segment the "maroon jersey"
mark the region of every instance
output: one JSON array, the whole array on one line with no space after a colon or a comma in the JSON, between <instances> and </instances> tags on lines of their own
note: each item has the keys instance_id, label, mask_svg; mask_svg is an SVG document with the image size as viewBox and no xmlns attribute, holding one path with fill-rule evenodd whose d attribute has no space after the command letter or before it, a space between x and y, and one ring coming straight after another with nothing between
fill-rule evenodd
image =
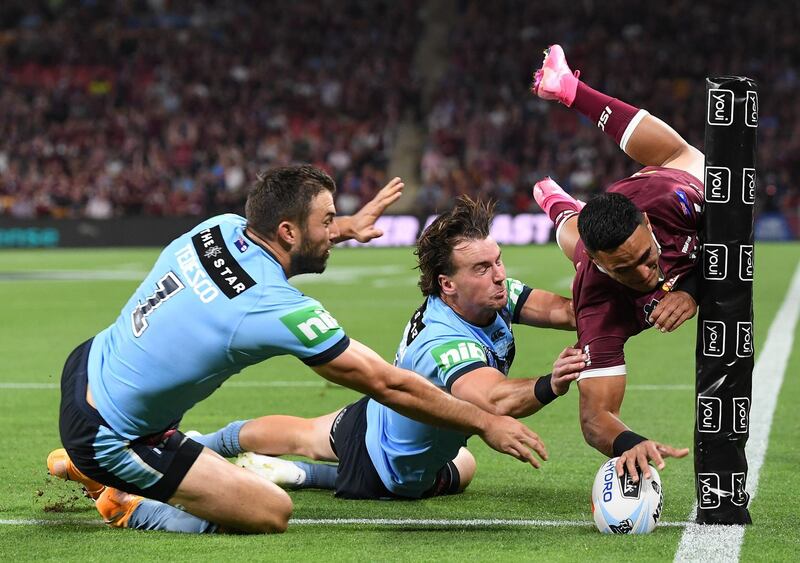
<instances>
[{"instance_id":1,"label":"maroon jersey","mask_svg":"<svg viewBox=\"0 0 800 563\"><path fill-rule=\"evenodd\" d=\"M648 167L630 177L613 184L607 191L625 195L649 218L654 237L661 250L659 266L664 277L654 291L643 293L629 288L613 280L590 260L582 240L577 243L573 259L576 271L573 287L573 299L579 340L578 345L588 356L587 366L579 378L625 374L624 346L628 338L651 326L648 316L666 293L674 288L676 283L693 269L697 258L698 248L697 232L699 228L703 203L703 184L691 174L681 170L658 167Z\"/></svg>"}]
</instances>

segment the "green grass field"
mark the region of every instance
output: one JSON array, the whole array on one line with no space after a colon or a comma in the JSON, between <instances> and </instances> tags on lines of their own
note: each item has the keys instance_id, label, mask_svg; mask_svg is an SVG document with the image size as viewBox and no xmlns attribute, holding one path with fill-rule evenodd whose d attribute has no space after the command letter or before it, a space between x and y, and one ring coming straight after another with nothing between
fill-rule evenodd
<instances>
[{"instance_id":1,"label":"green grass field","mask_svg":"<svg viewBox=\"0 0 800 563\"><path fill-rule=\"evenodd\" d=\"M110 324L158 254L155 249L115 250L0 251L0 294L3 302L0 329L0 552L3 560L260 560L337 561L341 560L470 561L487 560L598 561L672 561L694 499L692 459L670 460L661 475L665 493L662 524L648 536L602 536L592 525L589 498L593 475L605 457L584 444L577 419L577 389L526 421L545 441L551 458L540 471L489 450L479 439L469 440L479 464L474 482L462 496L411 502L342 501L323 491L293 492L295 522L283 536L197 536L105 529L91 503L77 495L75 486L48 478L44 462L49 450L59 446L57 425L60 370L71 348ZM324 276L296 278L296 286L322 301L352 337L364 342L391 361L405 323L420 301L411 249L337 249ZM694 417L694 355L695 325L693 321L673 334L644 333L627 345L628 390L621 416L637 432L678 446L692 446ZM740 557L741 561L796 561L800 550L796 504L800 497L797 405L800 401L799 356L792 350L778 402L758 491L750 510L755 524L746 530ZM211 431L232 420L276 412L314 417L341 407L357 397L355 392L327 385L299 361L281 358L246 370L186 415L182 428ZM800 257L800 245L758 245L755 296L756 353L785 295ZM554 246L503 249L509 276L567 295L572 268ZM546 374L560 349L574 342L574 334L518 327L513 377ZM535 525L443 523L346 523L341 519L495 519L553 521Z\"/></svg>"}]
</instances>

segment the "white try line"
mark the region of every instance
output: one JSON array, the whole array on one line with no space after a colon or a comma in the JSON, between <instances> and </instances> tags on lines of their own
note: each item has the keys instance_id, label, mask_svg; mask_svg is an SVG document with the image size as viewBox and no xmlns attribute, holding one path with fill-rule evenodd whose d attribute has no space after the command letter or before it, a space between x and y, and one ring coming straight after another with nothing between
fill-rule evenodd
<instances>
[{"instance_id":1,"label":"white try line","mask_svg":"<svg viewBox=\"0 0 800 563\"><path fill-rule=\"evenodd\" d=\"M752 502L757 490L760 472L766 454L771 426L779 392L781 387L794 340L796 326L800 312L800 265L798 265L786 296L773 321L753 371L752 404L750 414L749 437L746 449L749 470L746 488ZM675 562L738 562L745 526L705 526L694 523L697 507L695 503L675 557Z\"/></svg>"},{"instance_id":2,"label":"white try line","mask_svg":"<svg viewBox=\"0 0 800 563\"><path fill-rule=\"evenodd\" d=\"M583 527L590 528L594 526L591 521L571 520L502 519L414 519L410 518L400 519L378 518L294 518L289 521L290 526L392 526L437 527L444 526L458 528L501 527ZM0 519L0 525L36 526L87 525L97 526L103 524L98 516L98 520L73 519ZM658 526L681 527L685 526L687 522L660 522Z\"/></svg>"}]
</instances>

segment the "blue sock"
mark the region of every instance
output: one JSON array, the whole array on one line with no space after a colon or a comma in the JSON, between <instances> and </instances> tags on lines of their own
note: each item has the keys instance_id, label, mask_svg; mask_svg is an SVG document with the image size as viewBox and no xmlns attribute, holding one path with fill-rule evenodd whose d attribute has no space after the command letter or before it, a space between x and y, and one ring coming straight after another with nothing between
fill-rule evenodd
<instances>
[{"instance_id":1,"label":"blue sock","mask_svg":"<svg viewBox=\"0 0 800 563\"><path fill-rule=\"evenodd\" d=\"M241 420L232 422L216 432L199 436L200 437L191 438L206 447L225 457L233 457L243 453L239 443L239 434L242 427L248 420Z\"/></svg>"},{"instance_id":2,"label":"blue sock","mask_svg":"<svg viewBox=\"0 0 800 563\"><path fill-rule=\"evenodd\" d=\"M213 533L218 529L218 525L183 511L168 504L145 498L134 511L129 520L128 527L133 529L150 530L157 530L188 533Z\"/></svg>"},{"instance_id":3,"label":"blue sock","mask_svg":"<svg viewBox=\"0 0 800 563\"><path fill-rule=\"evenodd\" d=\"M338 467L338 465L334 465L318 463L309 463L297 461L292 462L306 472L306 479L298 488L334 489Z\"/></svg>"}]
</instances>

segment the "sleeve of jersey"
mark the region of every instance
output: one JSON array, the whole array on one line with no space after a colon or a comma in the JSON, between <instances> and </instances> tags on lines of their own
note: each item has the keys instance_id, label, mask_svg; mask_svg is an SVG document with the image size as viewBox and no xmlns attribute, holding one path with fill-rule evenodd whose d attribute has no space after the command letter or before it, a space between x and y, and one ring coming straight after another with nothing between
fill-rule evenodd
<instances>
[{"instance_id":1,"label":"sleeve of jersey","mask_svg":"<svg viewBox=\"0 0 800 563\"><path fill-rule=\"evenodd\" d=\"M512 323L518 323L521 312L533 289L520 281L512 278L507 278L505 282L507 291L507 309L511 316Z\"/></svg>"},{"instance_id":2,"label":"sleeve of jersey","mask_svg":"<svg viewBox=\"0 0 800 563\"><path fill-rule=\"evenodd\" d=\"M449 393L456 380L473 370L488 366L486 355L482 345L477 341L470 339L455 337L449 338L445 337L433 342L426 350L417 367L417 371L433 374L433 382L446 388Z\"/></svg>"},{"instance_id":3,"label":"sleeve of jersey","mask_svg":"<svg viewBox=\"0 0 800 563\"><path fill-rule=\"evenodd\" d=\"M588 308L579 311L577 319L578 339L578 346L587 355L586 368L580 373L578 380L590 378L616 376L626 374L624 346L628 338L628 334L623 323L619 322L619 311L614 311L611 303L605 307L600 306Z\"/></svg>"},{"instance_id":4,"label":"sleeve of jersey","mask_svg":"<svg viewBox=\"0 0 800 563\"><path fill-rule=\"evenodd\" d=\"M350 342L349 338L333 316L316 300L303 296L302 298L289 300L272 310L260 313L257 325L263 332L264 348L270 350L273 355L291 354L310 366L315 366L330 362L346 350Z\"/></svg>"}]
</instances>

